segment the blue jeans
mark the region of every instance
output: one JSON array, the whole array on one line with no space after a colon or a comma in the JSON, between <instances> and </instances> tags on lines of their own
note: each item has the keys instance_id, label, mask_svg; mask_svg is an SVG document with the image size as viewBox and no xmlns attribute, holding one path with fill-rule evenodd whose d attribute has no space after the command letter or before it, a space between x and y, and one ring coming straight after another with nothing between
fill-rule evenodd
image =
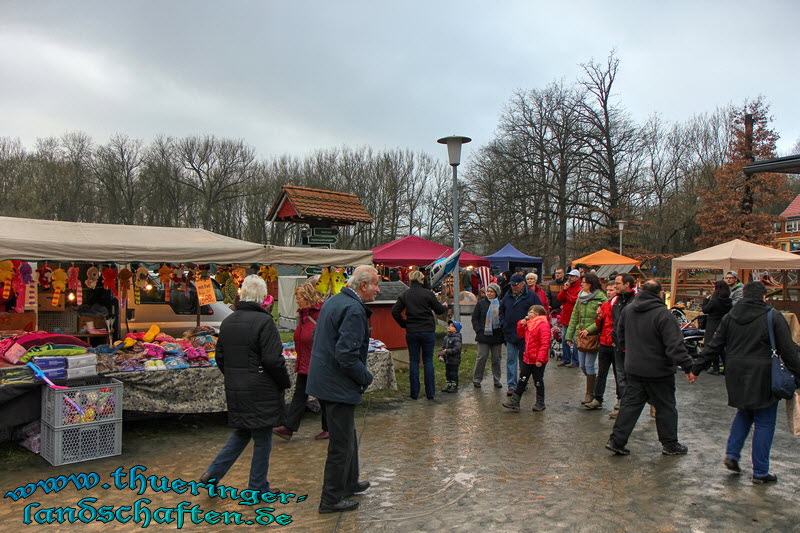
<instances>
[{"instance_id":1,"label":"blue jeans","mask_svg":"<svg viewBox=\"0 0 800 533\"><path fill-rule=\"evenodd\" d=\"M221 480L247 446L251 438L255 441L250 471L250 476L247 489L265 492L271 490L267 479L272 443L272 427L252 429L235 429L226 443L206 471L211 479Z\"/></svg>"},{"instance_id":2,"label":"blue jeans","mask_svg":"<svg viewBox=\"0 0 800 533\"><path fill-rule=\"evenodd\" d=\"M579 365L582 371L587 375L596 375L597 372L596 369L597 352L592 353L590 352L582 352L575 348L576 353L577 352L579 361Z\"/></svg>"},{"instance_id":3,"label":"blue jeans","mask_svg":"<svg viewBox=\"0 0 800 533\"><path fill-rule=\"evenodd\" d=\"M566 334L569 327L562 325L562 360L566 365L571 363L578 364L579 362L576 347L571 347L568 343L566 339Z\"/></svg>"},{"instance_id":4,"label":"blue jeans","mask_svg":"<svg viewBox=\"0 0 800 533\"><path fill-rule=\"evenodd\" d=\"M778 403L761 409L738 409L733 421L726 449L726 455L738 461L745 441L753 424L755 425L751 447L751 453L754 476L764 477L769 473L769 457L775 429Z\"/></svg>"},{"instance_id":5,"label":"blue jeans","mask_svg":"<svg viewBox=\"0 0 800 533\"><path fill-rule=\"evenodd\" d=\"M523 346L508 342L506 343L507 353L507 360L506 364L507 374L507 383L509 389L516 389L518 377L517 369L518 367L518 362L522 354Z\"/></svg>"},{"instance_id":6,"label":"blue jeans","mask_svg":"<svg viewBox=\"0 0 800 533\"><path fill-rule=\"evenodd\" d=\"M424 370L425 393L427 398L432 399L435 395L435 376L433 362L433 353L435 345L435 332L416 332L405 334L409 352L409 369L410 393L411 397L416 399L420 393L419 370L420 354L421 354Z\"/></svg>"}]
</instances>

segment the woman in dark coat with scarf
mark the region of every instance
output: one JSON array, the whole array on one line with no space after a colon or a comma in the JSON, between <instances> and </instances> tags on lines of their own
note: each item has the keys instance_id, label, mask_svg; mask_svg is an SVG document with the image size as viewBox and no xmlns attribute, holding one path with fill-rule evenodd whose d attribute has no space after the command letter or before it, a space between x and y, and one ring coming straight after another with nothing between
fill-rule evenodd
<instances>
[{"instance_id":1,"label":"woman in dark coat with scarf","mask_svg":"<svg viewBox=\"0 0 800 533\"><path fill-rule=\"evenodd\" d=\"M257 275L249 275L243 282L239 301L234 312L222 322L216 349L217 365L224 376L229 425L235 428L227 442L201 478L202 482L216 484L228 471L248 444L253 438L254 448L248 485L248 489L263 492L271 490L267 479L273 427L280 421L284 414L284 399L285 389L290 387L290 381L282 354L282 343L272 317L262 305L267 295L267 284Z\"/></svg>"},{"instance_id":2,"label":"woman in dark coat with scarf","mask_svg":"<svg viewBox=\"0 0 800 533\"><path fill-rule=\"evenodd\" d=\"M491 369L495 388L502 388L501 377L501 370L502 346L504 342L504 337L499 315L500 308L499 297L501 290L497 283L490 283L486 290L486 297L480 299L476 305L471 316L472 323L478 347L473 377L473 386L480 389L483 378L487 359L491 356Z\"/></svg>"},{"instance_id":3,"label":"woman in dark coat with scarf","mask_svg":"<svg viewBox=\"0 0 800 533\"><path fill-rule=\"evenodd\" d=\"M313 337L323 300L321 295L316 289L314 283L304 282L295 291L295 297L298 308L298 322L293 337L297 358L295 364L296 379L293 397L287 411L286 421L285 425L273 429L274 434L286 440L290 440L293 435L298 429L305 410L309 395L305 392L311 356ZM329 438L326 416L322 408L322 431L314 437L318 440Z\"/></svg>"},{"instance_id":4,"label":"woman in dark coat with scarf","mask_svg":"<svg viewBox=\"0 0 800 533\"><path fill-rule=\"evenodd\" d=\"M730 297L730 289L728 285L725 281L719 280L714 285L715 289L712 295L706 298L701 307L703 313L707 315L706 322L704 340L704 345L708 345L713 337L722 319L732 308L732 301ZM720 369L719 360L715 360L708 374L720 374ZM725 356L723 351L720 355L723 366L725 365Z\"/></svg>"}]
</instances>

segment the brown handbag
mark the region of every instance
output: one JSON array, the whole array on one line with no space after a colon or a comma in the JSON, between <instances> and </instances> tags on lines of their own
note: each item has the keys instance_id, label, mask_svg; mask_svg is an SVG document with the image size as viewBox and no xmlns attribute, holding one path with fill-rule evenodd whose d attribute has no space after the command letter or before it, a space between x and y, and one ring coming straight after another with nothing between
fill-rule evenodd
<instances>
[{"instance_id":1,"label":"brown handbag","mask_svg":"<svg viewBox=\"0 0 800 533\"><path fill-rule=\"evenodd\" d=\"M577 347L578 351L586 353L594 353L599 351L599 346L600 334L599 333L595 334L588 334L582 337L583 336L578 335Z\"/></svg>"}]
</instances>

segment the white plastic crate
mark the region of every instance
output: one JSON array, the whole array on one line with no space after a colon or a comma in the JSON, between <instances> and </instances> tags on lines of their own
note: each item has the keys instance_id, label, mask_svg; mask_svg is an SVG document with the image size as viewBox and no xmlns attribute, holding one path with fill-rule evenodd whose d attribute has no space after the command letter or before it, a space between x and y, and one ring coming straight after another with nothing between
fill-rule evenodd
<instances>
[{"instance_id":1,"label":"white plastic crate","mask_svg":"<svg viewBox=\"0 0 800 533\"><path fill-rule=\"evenodd\" d=\"M121 454L122 446L122 420L117 421L93 423L79 426L56 429L45 423L41 424L41 456L54 466L113 456Z\"/></svg>"},{"instance_id":2,"label":"white plastic crate","mask_svg":"<svg viewBox=\"0 0 800 533\"><path fill-rule=\"evenodd\" d=\"M113 378L96 377L76 380L68 382L69 388L64 390L54 390L47 387L42 387L42 403L41 420L55 429L92 423L118 420L122 420L123 383Z\"/></svg>"}]
</instances>

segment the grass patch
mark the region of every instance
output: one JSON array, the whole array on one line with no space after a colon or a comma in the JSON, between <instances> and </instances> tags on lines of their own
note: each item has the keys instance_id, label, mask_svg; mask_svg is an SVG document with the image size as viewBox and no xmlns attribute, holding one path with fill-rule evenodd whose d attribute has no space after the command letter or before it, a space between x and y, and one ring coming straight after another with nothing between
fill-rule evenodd
<instances>
[{"instance_id":1,"label":"grass patch","mask_svg":"<svg viewBox=\"0 0 800 533\"><path fill-rule=\"evenodd\" d=\"M384 389L368 393L373 403L382 404L388 404L401 401L410 396L409 370L404 368L395 368L398 390ZM461 361L459 368L459 388L471 385L473 371L477 354L477 345L463 345ZM438 355L445 332L437 332L437 342L434 351L434 360L435 382L437 394L445 386L445 364L438 359ZM420 388L424 390L423 370L420 366Z\"/></svg>"}]
</instances>

